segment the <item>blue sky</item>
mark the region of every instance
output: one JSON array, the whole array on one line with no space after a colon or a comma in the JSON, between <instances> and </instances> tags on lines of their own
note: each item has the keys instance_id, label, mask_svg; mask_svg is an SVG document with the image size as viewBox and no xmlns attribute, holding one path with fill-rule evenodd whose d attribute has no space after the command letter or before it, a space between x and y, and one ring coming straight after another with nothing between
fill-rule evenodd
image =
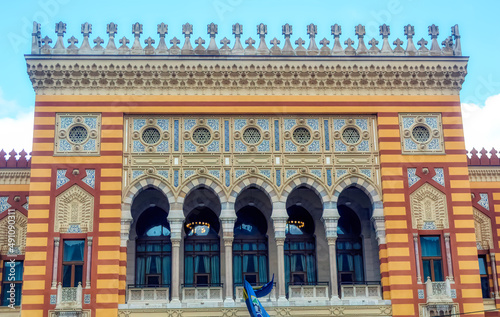
<instances>
[{"instance_id":1,"label":"blue sky","mask_svg":"<svg viewBox=\"0 0 500 317\"><path fill-rule=\"evenodd\" d=\"M237 22L244 26L243 39L250 37L257 39L256 24L263 23L268 25L267 42L274 37L282 39L281 26L287 22L293 25L293 42L299 37L307 39L306 24L313 23L318 25L318 41L325 37L333 42L329 27L337 22L342 28L341 43L349 37L355 39L354 26L360 23L366 26L366 41L374 37L381 41L377 26L385 23L391 26L390 43L399 37L406 43L403 30L405 24L415 25L415 42L423 37L430 42L427 27L432 24L438 25L440 30L439 43L450 35L450 27L459 23L463 54L470 57L467 77L461 93L465 114L467 148L500 146L500 129L495 119L500 117L500 94L500 64L497 56L500 49L498 34L498 14L500 7L500 1L486 1L476 2L460 0L450 1L407 0L349 1L290 0L286 1L239 0L143 1L114 1L38 0L34 1L3 1L0 22L0 68L3 74L0 78L0 148L31 148L29 122L34 103L34 93L26 73L24 54L30 53L32 24L33 19L42 24L42 37L47 35L55 41L55 23L62 21L68 24L64 42L71 36L78 37L80 46L82 37L80 30L82 22L90 22L93 26L92 40L99 35L107 44L106 23L113 22L119 25L116 38L126 37L132 39L132 23L142 22L144 31L140 42L150 36L157 40L156 25L163 22L169 25L168 40L174 37L182 38L181 25L188 22L194 25L193 38L203 37L207 42L206 25L213 22L219 25L218 41L225 36L233 40L230 27ZM27 127L21 136L14 137L10 130L23 125ZM481 124L481 129L468 128Z\"/></svg>"}]
</instances>

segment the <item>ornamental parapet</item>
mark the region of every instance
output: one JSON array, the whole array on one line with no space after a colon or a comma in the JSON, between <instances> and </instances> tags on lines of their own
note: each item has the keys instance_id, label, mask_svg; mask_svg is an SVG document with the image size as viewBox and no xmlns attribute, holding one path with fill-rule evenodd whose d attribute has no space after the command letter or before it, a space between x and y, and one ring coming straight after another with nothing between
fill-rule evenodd
<instances>
[{"instance_id":1,"label":"ornamental parapet","mask_svg":"<svg viewBox=\"0 0 500 317\"><path fill-rule=\"evenodd\" d=\"M258 25L259 45L252 38L242 40L243 26L239 24L233 25L234 45L229 47L230 40L224 38L220 47L215 40L219 27L213 23L208 26L209 44L204 47L205 40L198 38L195 45L191 45L192 24L183 24L184 44L180 47L180 40L173 38L167 46L167 24L158 24L159 44L154 47L155 41L150 37L145 41L146 47L141 45L142 24L133 24L133 42L124 37L120 41L121 46L115 44L116 24L110 23L107 28L109 39L107 45L99 36L94 40L95 46L89 44L92 25L88 23L82 25L83 43L77 47L78 40L74 37L69 38L70 45L65 47L64 40L67 25L61 22L56 25L57 40L54 46L49 45L52 40L46 36L42 40L39 23L34 22L32 53L26 56L29 77L37 95L238 95L458 95L467 73L467 57L461 57L459 26L452 27L452 35L443 42L444 48L440 47L437 40L439 29L434 25L429 27L432 45L428 48L424 39L418 41L420 48L416 48L413 42L414 28L410 24L405 27L407 42L406 49L400 39L395 40L392 47L389 41L390 26L381 25L382 46L377 46L379 41L371 39L369 49L364 44L365 28L359 24L355 29L359 42L356 49L351 39L347 39L342 46L340 39L342 32L340 25L332 25L333 45L326 38L320 41L321 47L316 44L317 26L308 24L309 44L306 48L304 39L291 40L292 25L283 25L284 44L279 47L280 41L275 37L270 48L266 43L267 26L263 24Z\"/></svg>"}]
</instances>

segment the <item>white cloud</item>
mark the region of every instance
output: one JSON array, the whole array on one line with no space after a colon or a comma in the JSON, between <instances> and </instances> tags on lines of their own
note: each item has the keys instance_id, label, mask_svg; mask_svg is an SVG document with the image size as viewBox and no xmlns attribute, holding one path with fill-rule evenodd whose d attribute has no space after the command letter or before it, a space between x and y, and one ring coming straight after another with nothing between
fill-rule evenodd
<instances>
[{"instance_id":1,"label":"white cloud","mask_svg":"<svg viewBox=\"0 0 500 317\"><path fill-rule=\"evenodd\" d=\"M478 151L483 147L489 151L493 147L498 150L500 149L500 95L496 95L488 98L483 107L473 104L462 103L461 107L462 109L465 139L466 149L471 150L474 146Z\"/></svg>"},{"instance_id":2,"label":"white cloud","mask_svg":"<svg viewBox=\"0 0 500 317\"><path fill-rule=\"evenodd\" d=\"M23 149L28 153L32 151L33 130L34 120L34 111L24 113L20 113L16 118L0 118L0 149L4 149L7 153L14 149L19 153Z\"/></svg>"}]
</instances>

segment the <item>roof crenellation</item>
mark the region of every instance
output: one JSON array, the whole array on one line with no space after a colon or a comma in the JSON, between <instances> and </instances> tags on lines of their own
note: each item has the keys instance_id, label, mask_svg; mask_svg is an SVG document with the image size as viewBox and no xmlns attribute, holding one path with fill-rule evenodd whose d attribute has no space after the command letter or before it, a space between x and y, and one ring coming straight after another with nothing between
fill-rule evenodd
<instances>
[{"instance_id":1,"label":"roof crenellation","mask_svg":"<svg viewBox=\"0 0 500 317\"><path fill-rule=\"evenodd\" d=\"M57 37L54 47L48 45L53 42L48 36L42 37L40 24L34 21L33 26L31 55L38 55L183 55L277 55L294 56L298 55L315 56L369 55L386 56L462 56L458 25L451 26L451 35L445 38L440 47L437 39L439 35L439 28L434 24L428 27L428 33L431 39L431 47L427 48L428 41L423 38L417 43L421 47L416 49L413 40L415 33L414 27L410 25L404 26L404 33L407 39L406 48L403 48L404 42L399 38L394 41L392 47L389 40L390 33L390 27L384 23L379 29L382 40L382 47L378 47L379 41L374 38L368 42L372 48L367 49L364 42L365 28L362 24L355 26L355 33L358 39L358 45L350 38L344 41L344 48L340 39L342 28L337 23L330 28L334 39L334 44L330 47L327 38L320 41L321 49L316 45L317 25L311 24L306 26L310 40L307 49L303 39L292 40L292 25L286 24L282 26L282 35L284 36L283 47L279 48L280 41L275 37L269 43L273 46L269 49L266 44L267 25L260 23L257 27L257 35L260 41L257 49L254 45L255 41L251 37L244 41L247 47L243 48L240 40L243 33L243 26L237 23L232 26L232 32L235 37L233 48L229 48L230 39L223 38L218 46L216 39L218 28L217 24L212 23L207 26L207 33L210 39L208 47L204 47L205 40L200 37L195 41L198 45L195 49L191 44L191 36L193 32L193 25L188 23L183 25L182 29L185 39L181 49L177 45L181 42L175 37L169 41L165 39L168 32L168 25L164 23L158 24L159 45L153 46L156 40L149 36L144 42L146 46L142 47L140 38L143 33L143 25L137 22L132 25L132 33L133 37L132 46L127 46L132 41L124 36L118 42L122 45L117 48L114 41L119 26L112 22L107 25L106 32L109 37L107 45L102 45L105 41L98 36L92 42L96 44L91 48L89 37L92 32L92 25L87 22L82 25L81 31L83 38L81 46L77 46L78 41L73 35L66 41L71 45L65 46L64 41L64 36L66 32L66 23L60 22L56 23L55 30ZM174 44L169 48L166 43Z\"/></svg>"}]
</instances>

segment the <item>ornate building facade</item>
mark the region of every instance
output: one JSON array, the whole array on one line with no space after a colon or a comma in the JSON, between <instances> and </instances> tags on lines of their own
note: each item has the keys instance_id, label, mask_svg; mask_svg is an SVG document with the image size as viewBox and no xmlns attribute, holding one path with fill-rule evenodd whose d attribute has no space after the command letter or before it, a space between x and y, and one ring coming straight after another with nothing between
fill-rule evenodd
<instances>
[{"instance_id":1,"label":"ornate building facade","mask_svg":"<svg viewBox=\"0 0 500 317\"><path fill-rule=\"evenodd\" d=\"M158 24L159 43L150 37L141 44L142 24L133 24L133 44L125 36L116 44L117 25L113 23L107 25L108 43L97 37L90 46L91 24L82 24L83 43L72 37L64 45L65 23L56 24L57 41L41 37L40 24L34 23L32 53L26 56L28 74L36 92L33 152L31 158L0 155L0 237L2 272L2 304L7 307L1 312L15 316L246 316L241 287L244 279L258 286L274 277L275 289L262 303L272 316L430 316L475 312L478 316L500 304L495 251L498 247L496 208L500 195L500 164L496 155L466 158L459 95L467 70L468 57L462 57L458 26L452 27L452 35L438 45L439 28L430 25L431 47L424 38L414 45L414 27L405 26L406 48L400 38L389 44L390 26L381 25L382 46L373 38L366 48L364 26L356 25L357 49L350 38L341 45L341 26L332 25L333 45L325 38L316 44L317 27L308 25L309 45L299 37L292 46L292 25L283 25L284 45L275 37L268 48L265 24L257 25L258 45L251 37L242 43L243 26L233 24L234 46L226 37L216 44L217 24L207 26L208 44L201 37L191 44L193 25L183 24L184 44L176 38L167 41L167 24Z\"/></svg>"}]
</instances>

